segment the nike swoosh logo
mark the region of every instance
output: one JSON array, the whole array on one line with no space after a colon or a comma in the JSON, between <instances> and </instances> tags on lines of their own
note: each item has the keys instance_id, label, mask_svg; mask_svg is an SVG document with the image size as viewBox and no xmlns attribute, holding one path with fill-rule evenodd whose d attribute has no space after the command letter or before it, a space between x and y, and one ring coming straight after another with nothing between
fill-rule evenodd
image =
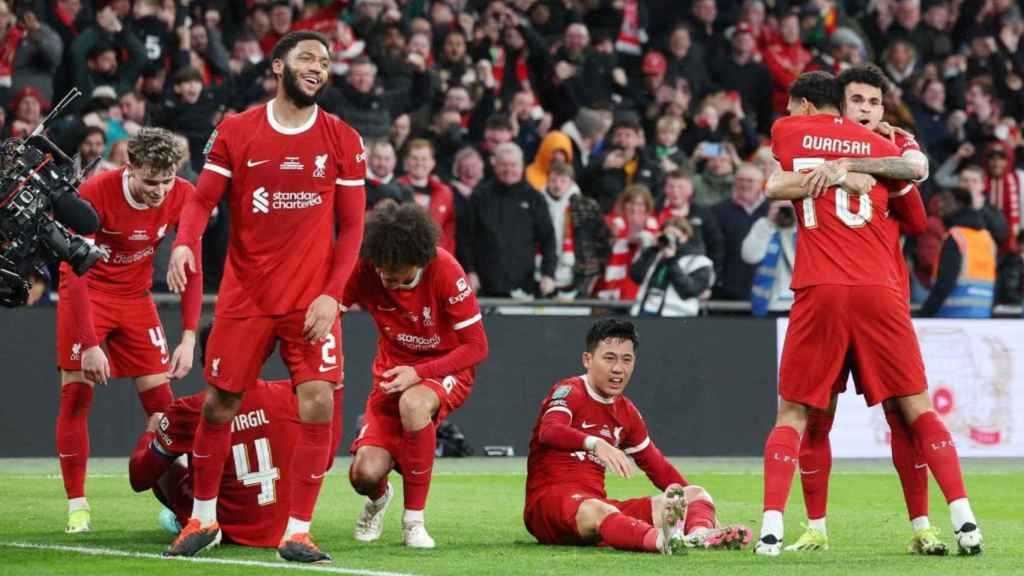
<instances>
[{"instance_id":1,"label":"nike swoosh logo","mask_svg":"<svg viewBox=\"0 0 1024 576\"><path fill-rule=\"evenodd\" d=\"M915 469L922 469L927 467L927 463L924 463L920 464L915 464Z\"/></svg>"},{"instance_id":2,"label":"nike swoosh logo","mask_svg":"<svg viewBox=\"0 0 1024 576\"><path fill-rule=\"evenodd\" d=\"M393 307L380 306L379 304L377 307L379 311L389 312L397 310L397 308L392 306Z\"/></svg>"},{"instance_id":3,"label":"nike swoosh logo","mask_svg":"<svg viewBox=\"0 0 1024 576\"><path fill-rule=\"evenodd\" d=\"M812 470L800 470L801 475L812 475L817 473L821 471L820 469L816 469Z\"/></svg>"},{"instance_id":4,"label":"nike swoosh logo","mask_svg":"<svg viewBox=\"0 0 1024 576\"><path fill-rule=\"evenodd\" d=\"M69 454L59 453L59 458L68 458L70 457L75 456L79 453L73 453Z\"/></svg>"},{"instance_id":5,"label":"nike swoosh logo","mask_svg":"<svg viewBox=\"0 0 1024 576\"><path fill-rule=\"evenodd\" d=\"M117 235L121 234L121 232L112 230L104 229L106 228L101 228L101 232L105 234L112 235Z\"/></svg>"},{"instance_id":6,"label":"nike swoosh logo","mask_svg":"<svg viewBox=\"0 0 1024 576\"><path fill-rule=\"evenodd\" d=\"M325 472L318 475L314 474L310 474L311 479L316 480L318 480L323 479L327 472L325 470Z\"/></svg>"},{"instance_id":7,"label":"nike swoosh logo","mask_svg":"<svg viewBox=\"0 0 1024 576\"><path fill-rule=\"evenodd\" d=\"M584 422L581 423L581 428L585 429L589 429L597 426L595 425L597 424L591 424L584 421Z\"/></svg>"},{"instance_id":8,"label":"nike swoosh logo","mask_svg":"<svg viewBox=\"0 0 1024 576\"><path fill-rule=\"evenodd\" d=\"M209 455L204 455L197 453L193 453L193 457L199 459L204 458L208 458L211 456Z\"/></svg>"},{"instance_id":9,"label":"nike swoosh logo","mask_svg":"<svg viewBox=\"0 0 1024 576\"><path fill-rule=\"evenodd\" d=\"M318 369L319 369L319 372L323 373L328 372L338 367L336 366L328 366L320 365Z\"/></svg>"},{"instance_id":10,"label":"nike swoosh logo","mask_svg":"<svg viewBox=\"0 0 1024 576\"><path fill-rule=\"evenodd\" d=\"M250 159L250 160L247 161L247 167L253 167L269 162L269 160L254 161Z\"/></svg>"},{"instance_id":11,"label":"nike swoosh logo","mask_svg":"<svg viewBox=\"0 0 1024 576\"><path fill-rule=\"evenodd\" d=\"M411 473L413 475L422 475L427 473L431 471L428 469L426 470L418 471L416 470L412 470Z\"/></svg>"}]
</instances>

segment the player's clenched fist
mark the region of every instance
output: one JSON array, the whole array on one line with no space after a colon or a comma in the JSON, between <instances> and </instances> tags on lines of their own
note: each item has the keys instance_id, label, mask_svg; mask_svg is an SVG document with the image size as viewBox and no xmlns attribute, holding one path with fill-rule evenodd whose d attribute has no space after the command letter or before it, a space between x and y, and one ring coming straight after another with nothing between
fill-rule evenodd
<instances>
[{"instance_id":1,"label":"player's clenched fist","mask_svg":"<svg viewBox=\"0 0 1024 576\"><path fill-rule=\"evenodd\" d=\"M309 342L317 342L323 340L327 335L339 313L339 302L332 297L327 295L319 295L310 305L306 313L303 330L303 335Z\"/></svg>"},{"instance_id":2,"label":"player's clenched fist","mask_svg":"<svg viewBox=\"0 0 1024 576\"><path fill-rule=\"evenodd\" d=\"M605 465L605 466L624 478L630 478L632 474L632 465L628 456L621 450L613 446L605 440L598 438L593 452Z\"/></svg>"},{"instance_id":3,"label":"player's clenched fist","mask_svg":"<svg viewBox=\"0 0 1024 576\"><path fill-rule=\"evenodd\" d=\"M187 272L196 273L196 264L195 257L191 249L187 246L182 245L175 248L172 253L169 262L167 277L167 282L168 286L173 293L182 293L186 287L187 281Z\"/></svg>"}]
</instances>

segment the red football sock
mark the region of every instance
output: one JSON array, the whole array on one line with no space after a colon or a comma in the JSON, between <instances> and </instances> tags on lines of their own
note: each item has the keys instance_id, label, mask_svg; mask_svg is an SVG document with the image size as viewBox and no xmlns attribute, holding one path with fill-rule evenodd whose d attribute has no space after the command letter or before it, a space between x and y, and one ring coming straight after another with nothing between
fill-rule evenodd
<instances>
[{"instance_id":1,"label":"red football sock","mask_svg":"<svg viewBox=\"0 0 1024 576\"><path fill-rule=\"evenodd\" d=\"M330 457L331 435L331 422L300 422L300 434L295 446L290 470L292 485L289 516L307 522L311 520L320 489L327 470Z\"/></svg>"},{"instance_id":2,"label":"red football sock","mask_svg":"<svg viewBox=\"0 0 1024 576\"><path fill-rule=\"evenodd\" d=\"M832 459L829 435L833 423L834 415L824 412L812 412L809 416L806 430L800 445L799 460L800 477L808 519L819 519L826 516L829 483Z\"/></svg>"},{"instance_id":3,"label":"red football sock","mask_svg":"<svg viewBox=\"0 0 1024 576\"><path fill-rule=\"evenodd\" d=\"M659 530L644 522L621 513L613 513L606 517L599 526L598 531L604 543L613 548L621 550L635 551L658 552L657 541Z\"/></svg>"},{"instance_id":4,"label":"red football sock","mask_svg":"<svg viewBox=\"0 0 1024 576\"><path fill-rule=\"evenodd\" d=\"M771 510L783 512L788 498L797 462L800 443L800 436L796 429L789 426L776 426L771 432L766 442L764 456L764 510Z\"/></svg>"},{"instance_id":5,"label":"red football sock","mask_svg":"<svg viewBox=\"0 0 1024 576\"><path fill-rule=\"evenodd\" d=\"M885 416L891 431L891 444L892 460L901 482L905 501L910 519L928 515L928 471L925 459L914 441L913 432L900 413L886 411Z\"/></svg>"},{"instance_id":6,"label":"red football sock","mask_svg":"<svg viewBox=\"0 0 1024 576\"><path fill-rule=\"evenodd\" d=\"M714 504L710 501L702 499L689 503L687 507L684 525L684 534L690 534L694 529L701 528L714 528L716 524L716 517Z\"/></svg>"},{"instance_id":7,"label":"red football sock","mask_svg":"<svg viewBox=\"0 0 1024 576\"><path fill-rule=\"evenodd\" d=\"M221 478L231 445L231 421L220 423L212 423L201 417L193 443L192 463L194 480L193 489L194 498L198 500L209 500L217 497Z\"/></svg>"},{"instance_id":8,"label":"red football sock","mask_svg":"<svg viewBox=\"0 0 1024 576\"><path fill-rule=\"evenodd\" d=\"M85 493L84 488L88 457L90 448L88 418L93 398L93 387L83 382L71 382L61 387L59 411L56 426L56 443L67 499L84 497Z\"/></svg>"},{"instance_id":9,"label":"red football sock","mask_svg":"<svg viewBox=\"0 0 1024 576\"><path fill-rule=\"evenodd\" d=\"M139 393L139 397L147 416L151 416L153 413L166 411L167 407L173 402L174 398L169 381Z\"/></svg>"},{"instance_id":10,"label":"red football sock","mask_svg":"<svg viewBox=\"0 0 1024 576\"><path fill-rule=\"evenodd\" d=\"M414 432L404 431L402 448L401 463L404 491L404 504L406 510L424 510L431 481L436 445L436 425L431 421L426 427Z\"/></svg>"},{"instance_id":11,"label":"red football sock","mask_svg":"<svg viewBox=\"0 0 1024 576\"><path fill-rule=\"evenodd\" d=\"M946 426L934 411L928 411L917 418L911 426L919 451L922 452L932 473L940 487L946 499L947 503L956 500L967 497L957 451L950 434Z\"/></svg>"}]
</instances>

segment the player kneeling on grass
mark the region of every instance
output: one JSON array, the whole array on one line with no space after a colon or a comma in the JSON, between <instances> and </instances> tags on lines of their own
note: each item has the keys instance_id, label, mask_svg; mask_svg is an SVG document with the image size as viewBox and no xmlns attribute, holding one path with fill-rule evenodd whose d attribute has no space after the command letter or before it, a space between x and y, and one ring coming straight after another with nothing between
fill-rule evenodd
<instances>
[{"instance_id":1,"label":"player kneeling on grass","mask_svg":"<svg viewBox=\"0 0 1024 576\"><path fill-rule=\"evenodd\" d=\"M475 366L488 356L488 344L476 298L462 268L450 253L436 247L438 232L428 213L414 204L398 206L390 203L378 206L367 221L360 259L343 295L344 308L358 304L373 317L379 332L378 351L373 363L374 385L367 401L364 424L352 447L354 456L349 475L354 490L368 499L353 532L358 541L376 541L382 534L384 512L394 492L387 477L393 467L402 473L404 487L403 544L415 548L432 548L436 545L424 527L424 511L431 478L436 445L436 426L467 399L475 378Z\"/></svg>"},{"instance_id":2,"label":"player kneeling on grass","mask_svg":"<svg viewBox=\"0 0 1024 576\"><path fill-rule=\"evenodd\" d=\"M524 516L526 527L541 544L582 546L603 543L616 549L674 554L690 547L739 549L751 540L751 531L743 526L719 527L712 498L702 487L690 485L651 441L644 420L632 402L624 396L637 360L638 335L631 321L606 318L595 323L587 333L583 363L587 373L557 383L545 399L531 438ZM623 477L631 477L632 469L628 454L664 494L618 501L607 497L605 489L605 468L610 468Z\"/></svg>"},{"instance_id":3,"label":"player kneeling on grass","mask_svg":"<svg viewBox=\"0 0 1024 576\"><path fill-rule=\"evenodd\" d=\"M220 482L217 515L224 538L239 545L273 548L278 547L288 522L291 484L288 479L294 447L299 434L298 403L291 380L269 381L258 380L243 399L237 415L232 422L232 445ZM186 465L178 461L182 453L190 457L206 394L204 391L174 401L166 410L151 417L145 433L141 435L129 463L129 477L132 488L137 492L152 489L155 497L168 508L161 511L160 524L175 534L188 522L193 506L191 461ZM341 413L333 419L331 456L340 442ZM200 363L204 363L205 349L211 328L208 324L200 333ZM343 388L340 384L334 393L335 406L341 407Z\"/></svg>"}]
</instances>

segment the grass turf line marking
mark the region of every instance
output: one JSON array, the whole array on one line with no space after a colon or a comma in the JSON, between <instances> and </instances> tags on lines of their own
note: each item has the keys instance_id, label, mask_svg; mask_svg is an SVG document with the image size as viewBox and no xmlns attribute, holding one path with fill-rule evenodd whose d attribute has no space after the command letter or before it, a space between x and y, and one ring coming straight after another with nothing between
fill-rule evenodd
<instances>
[{"instance_id":1,"label":"grass turf line marking","mask_svg":"<svg viewBox=\"0 0 1024 576\"><path fill-rule=\"evenodd\" d=\"M248 560L201 557L165 557L159 554L127 551L114 549L73 546L39 544L20 542L0 542L0 547L67 552L96 556L104 556L153 559L164 561L182 561L200 564L213 564L243 566L249 566L272 569L293 570L363 576L415 576L413 574L344 568L320 565L312 565L278 562L271 562Z\"/></svg>"}]
</instances>

